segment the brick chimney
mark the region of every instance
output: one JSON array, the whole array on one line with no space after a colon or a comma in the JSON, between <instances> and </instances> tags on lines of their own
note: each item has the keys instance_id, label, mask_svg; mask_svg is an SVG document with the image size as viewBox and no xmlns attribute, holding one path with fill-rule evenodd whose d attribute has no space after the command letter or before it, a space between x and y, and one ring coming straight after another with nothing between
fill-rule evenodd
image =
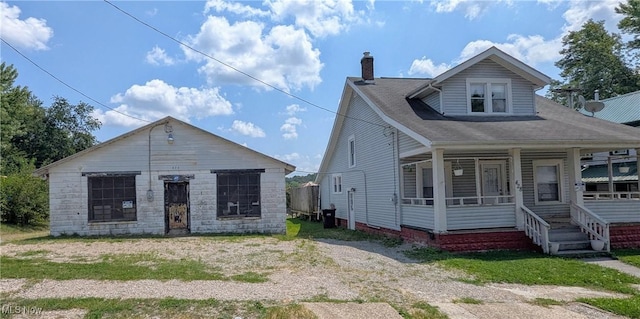
<instances>
[{"instance_id":1,"label":"brick chimney","mask_svg":"<svg viewBox=\"0 0 640 319\"><path fill-rule=\"evenodd\" d=\"M364 55L361 60L362 74L362 79L366 82L373 82L374 80L374 67L373 63L374 59L373 56L370 56L370 52L367 51L362 54Z\"/></svg>"}]
</instances>

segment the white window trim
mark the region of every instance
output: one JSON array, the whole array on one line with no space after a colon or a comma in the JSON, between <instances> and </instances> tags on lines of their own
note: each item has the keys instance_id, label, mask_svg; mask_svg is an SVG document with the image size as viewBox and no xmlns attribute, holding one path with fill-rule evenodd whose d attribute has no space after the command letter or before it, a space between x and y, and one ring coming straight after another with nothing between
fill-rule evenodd
<instances>
[{"instance_id":1,"label":"white window trim","mask_svg":"<svg viewBox=\"0 0 640 319\"><path fill-rule=\"evenodd\" d=\"M343 192L342 187L343 183L342 178L342 174L332 174L332 176L331 189L333 194L342 194Z\"/></svg>"},{"instance_id":2,"label":"white window trim","mask_svg":"<svg viewBox=\"0 0 640 319\"><path fill-rule=\"evenodd\" d=\"M425 162L416 164L416 173L415 171L416 179L416 194L417 198L424 198L420 195L422 194L421 190L423 189L423 183L422 170L423 168L432 169L432 162ZM449 160L444 162L445 176L445 193L447 198L451 198L453 195L452 179L453 173L452 164Z\"/></svg>"},{"instance_id":3,"label":"white window trim","mask_svg":"<svg viewBox=\"0 0 640 319\"><path fill-rule=\"evenodd\" d=\"M348 138L347 150L348 149L347 154L348 152L348 162L349 168L352 168L356 166L356 152L355 147L356 149L355 141L355 137L356 136L352 135ZM352 152L351 145L353 142L353 154ZM351 159L353 158L353 164L351 160Z\"/></svg>"},{"instance_id":4,"label":"white window trim","mask_svg":"<svg viewBox=\"0 0 640 319\"><path fill-rule=\"evenodd\" d=\"M533 163L534 194L535 205L549 205L560 204L565 203L564 196L564 189L563 185L564 175L564 163L562 159L550 159L546 160L534 160ZM558 170L558 183L559 201L546 201L542 202L538 201L538 189L537 176L536 172L538 166L557 166Z\"/></svg>"},{"instance_id":5,"label":"white window trim","mask_svg":"<svg viewBox=\"0 0 640 319\"><path fill-rule=\"evenodd\" d=\"M467 110L467 114L472 115L485 115L489 114L494 115L511 115L513 111L512 102L512 92L511 79L507 78L466 78L466 92ZM506 84L506 108L505 112L493 112L491 108L491 97L489 93L491 92L491 83L500 84ZM471 84L485 84L485 112L472 112L471 105Z\"/></svg>"}]
</instances>

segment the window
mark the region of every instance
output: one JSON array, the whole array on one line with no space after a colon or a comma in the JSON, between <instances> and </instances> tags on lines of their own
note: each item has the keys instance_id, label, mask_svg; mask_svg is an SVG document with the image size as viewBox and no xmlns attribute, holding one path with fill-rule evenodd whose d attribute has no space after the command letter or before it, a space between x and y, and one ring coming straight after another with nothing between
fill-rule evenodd
<instances>
[{"instance_id":1,"label":"window","mask_svg":"<svg viewBox=\"0 0 640 319\"><path fill-rule=\"evenodd\" d=\"M340 174L333 174L332 177L332 187L333 193L342 193L342 175Z\"/></svg>"},{"instance_id":2,"label":"window","mask_svg":"<svg viewBox=\"0 0 640 319\"><path fill-rule=\"evenodd\" d=\"M562 193L562 160L542 160L533 162L534 176L535 200L536 204L541 203L558 203L563 202Z\"/></svg>"},{"instance_id":3,"label":"window","mask_svg":"<svg viewBox=\"0 0 640 319\"><path fill-rule=\"evenodd\" d=\"M136 188L135 175L123 175L115 174L109 175L101 174L98 176L88 176L88 189L89 207L88 220L91 222L132 221L136 221Z\"/></svg>"},{"instance_id":4,"label":"window","mask_svg":"<svg viewBox=\"0 0 640 319\"><path fill-rule=\"evenodd\" d=\"M468 110L471 114L476 113L505 114L510 113L510 103L511 83L510 79L467 79L468 105Z\"/></svg>"},{"instance_id":5,"label":"window","mask_svg":"<svg viewBox=\"0 0 640 319\"><path fill-rule=\"evenodd\" d=\"M214 171L217 176L217 217L261 217L260 184L260 174L265 170L225 170L223 171Z\"/></svg>"},{"instance_id":6,"label":"window","mask_svg":"<svg viewBox=\"0 0 640 319\"><path fill-rule=\"evenodd\" d=\"M349 137L348 144L349 151L348 149L349 157L349 167L355 167L356 163L355 152L355 137L352 135L353 136Z\"/></svg>"}]
</instances>

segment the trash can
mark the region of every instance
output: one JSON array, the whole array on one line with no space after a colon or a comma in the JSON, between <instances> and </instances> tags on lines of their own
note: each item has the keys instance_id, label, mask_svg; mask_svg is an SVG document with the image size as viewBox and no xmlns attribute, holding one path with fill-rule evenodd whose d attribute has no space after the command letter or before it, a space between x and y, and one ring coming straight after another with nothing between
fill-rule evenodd
<instances>
[{"instance_id":1,"label":"trash can","mask_svg":"<svg viewBox=\"0 0 640 319\"><path fill-rule=\"evenodd\" d=\"M336 227L335 220L335 209L324 209L322 210L323 214L323 224L324 228L334 228Z\"/></svg>"}]
</instances>

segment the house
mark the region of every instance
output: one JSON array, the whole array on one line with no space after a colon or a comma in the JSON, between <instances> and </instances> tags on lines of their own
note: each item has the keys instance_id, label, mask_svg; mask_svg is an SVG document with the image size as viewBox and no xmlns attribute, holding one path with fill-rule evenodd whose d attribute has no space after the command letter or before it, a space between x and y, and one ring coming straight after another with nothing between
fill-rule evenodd
<instances>
[{"instance_id":1,"label":"house","mask_svg":"<svg viewBox=\"0 0 640 319\"><path fill-rule=\"evenodd\" d=\"M295 170L293 166L220 137L172 117L166 117L36 170L35 174L45 177L49 180L50 226L51 235L73 234L84 235L165 234L254 232L267 233L285 233L286 215L285 176Z\"/></svg>"},{"instance_id":2,"label":"house","mask_svg":"<svg viewBox=\"0 0 640 319\"><path fill-rule=\"evenodd\" d=\"M582 155L583 174L582 179L586 186L586 190L590 196L629 196L628 193L638 192L638 167L636 159L638 155L635 149L622 149L608 152L590 153ZM601 111L592 113L581 108L581 113L598 118L635 127L640 130L640 90L622 95L602 100L604 107Z\"/></svg>"},{"instance_id":3,"label":"house","mask_svg":"<svg viewBox=\"0 0 640 319\"><path fill-rule=\"evenodd\" d=\"M590 241L608 251L612 247L640 246L640 192L624 198L585 198L581 175L580 156L584 153L606 152L621 149L640 149L640 129L586 116L534 93L550 83L550 78L500 50L493 47L431 79L374 77L373 58L367 51L361 60L362 77L347 77L330 138L316 181L320 184L321 208L335 204L337 222L343 227L396 236L448 250L531 249L560 254L591 250Z\"/></svg>"}]
</instances>

